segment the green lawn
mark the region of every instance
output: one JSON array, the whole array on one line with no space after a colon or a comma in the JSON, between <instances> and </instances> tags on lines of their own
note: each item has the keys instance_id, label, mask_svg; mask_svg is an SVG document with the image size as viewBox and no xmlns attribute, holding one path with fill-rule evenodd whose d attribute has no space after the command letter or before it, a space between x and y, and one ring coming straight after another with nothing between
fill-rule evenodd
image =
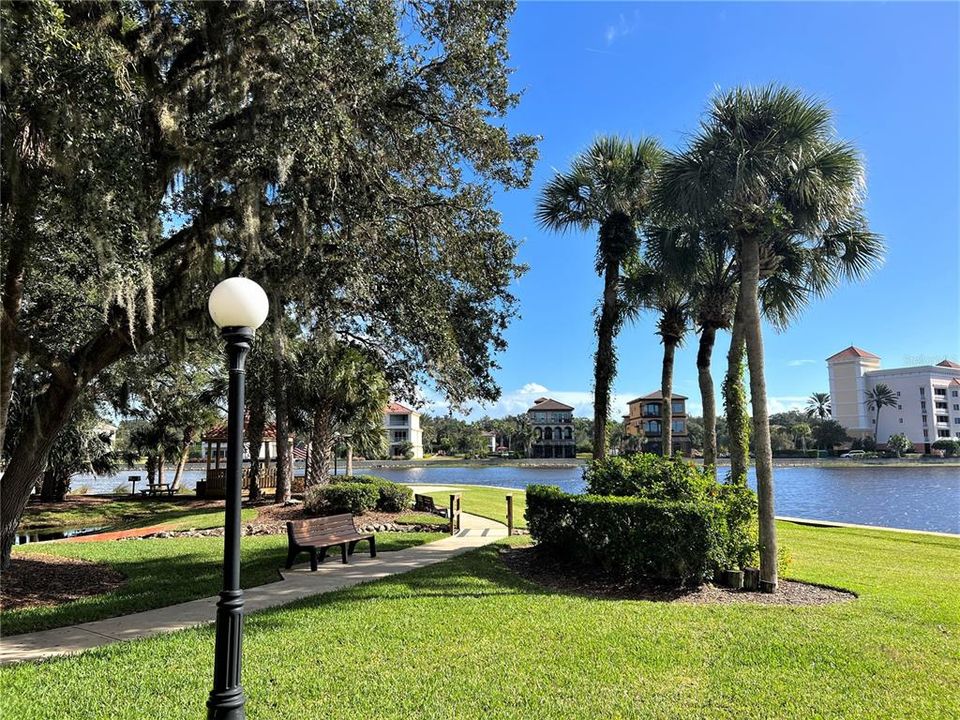
<instances>
[{"instance_id":1,"label":"green lawn","mask_svg":"<svg viewBox=\"0 0 960 720\"><path fill-rule=\"evenodd\" d=\"M462 493L462 508L464 512L492 519L502 523L506 524L506 502L505 497L507 493L512 493L514 497L514 526L518 528L526 528L525 511L525 494L523 490L506 490L499 488L469 485L457 486L452 485L443 487L454 487L456 491ZM423 493L432 496L439 507L448 507L450 491L430 492Z\"/></svg>"},{"instance_id":2,"label":"green lawn","mask_svg":"<svg viewBox=\"0 0 960 720\"><path fill-rule=\"evenodd\" d=\"M260 720L305 717L351 720L371 717L592 719L597 718L771 718L914 718L927 720L960 717L960 624L956 607L960 591L960 540L874 531L814 528L780 523L782 541L792 549L792 577L845 587L860 594L857 601L823 607L718 606L599 600L548 592L516 577L499 562L495 545L425 569L250 616L246 621L243 670L249 717ZM92 651L82 656L0 669L0 693L9 716L57 720L104 718L193 718L202 716L210 682L214 629L208 627Z\"/></svg>"},{"instance_id":3,"label":"green lawn","mask_svg":"<svg viewBox=\"0 0 960 720\"><path fill-rule=\"evenodd\" d=\"M94 500L87 498L74 499L69 497L66 502L53 506L29 505L21 521L20 530L25 532L57 529L105 526L114 529L148 526L171 522L174 529L205 528L223 524L223 510L214 508L200 509L188 503L165 500ZM244 512L244 521L252 520L256 514L255 510L247 508Z\"/></svg>"},{"instance_id":4,"label":"green lawn","mask_svg":"<svg viewBox=\"0 0 960 720\"><path fill-rule=\"evenodd\" d=\"M127 582L115 591L58 606L6 611L0 611L0 626L5 636L105 618L215 595L220 590L223 546L223 538L202 537L73 543L65 542L26 545L15 548L14 559L36 553L76 558L108 564L125 575ZM242 582L245 588L280 580L278 571L285 563L287 540L285 535L242 537ZM445 537L443 533L378 533L378 549L386 552L402 549ZM339 557L339 548L333 548L327 557ZM357 551L364 552L365 543Z\"/></svg>"}]
</instances>

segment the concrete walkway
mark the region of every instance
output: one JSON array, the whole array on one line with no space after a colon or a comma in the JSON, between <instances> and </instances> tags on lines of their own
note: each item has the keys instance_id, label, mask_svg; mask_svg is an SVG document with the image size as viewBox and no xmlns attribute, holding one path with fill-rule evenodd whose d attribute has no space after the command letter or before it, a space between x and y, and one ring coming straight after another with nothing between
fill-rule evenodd
<instances>
[{"instance_id":1,"label":"concrete walkway","mask_svg":"<svg viewBox=\"0 0 960 720\"><path fill-rule=\"evenodd\" d=\"M469 550L489 544L507 535L506 526L489 519L462 513L462 529L457 535L401 551L382 552L374 559L360 551L352 557L349 565L343 565L337 556L330 558L314 573L309 571L309 564L299 565L289 571L281 570L283 580L245 590L245 612L250 613L287 604L305 598L425 567L448 559ZM0 638L0 664L34 660L75 653L115 642L137 639L211 623L215 620L216 596L147 611L50 630Z\"/></svg>"}]
</instances>

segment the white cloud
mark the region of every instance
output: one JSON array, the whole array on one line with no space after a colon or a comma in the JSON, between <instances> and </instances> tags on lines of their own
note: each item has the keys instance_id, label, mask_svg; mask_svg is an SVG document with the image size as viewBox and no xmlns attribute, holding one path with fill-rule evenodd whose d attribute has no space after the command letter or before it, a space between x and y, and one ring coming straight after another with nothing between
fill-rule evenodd
<instances>
[{"instance_id":1,"label":"white cloud","mask_svg":"<svg viewBox=\"0 0 960 720\"><path fill-rule=\"evenodd\" d=\"M817 361L810 359L797 359L795 360L791 360L787 363L788 367L800 367L800 366L816 364Z\"/></svg>"},{"instance_id":2,"label":"white cloud","mask_svg":"<svg viewBox=\"0 0 960 720\"><path fill-rule=\"evenodd\" d=\"M803 410L808 400L808 397L798 396L784 396L772 397L768 396L767 403L769 414L784 412L788 412L794 410Z\"/></svg>"},{"instance_id":3,"label":"white cloud","mask_svg":"<svg viewBox=\"0 0 960 720\"><path fill-rule=\"evenodd\" d=\"M619 39L627 36L635 32L639 26L639 11L635 10L629 17L622 13L619 15L618 20L615 24L608 25L604 34L604 38L607 46L610 46Z\"/></svg>"}]
</instances>

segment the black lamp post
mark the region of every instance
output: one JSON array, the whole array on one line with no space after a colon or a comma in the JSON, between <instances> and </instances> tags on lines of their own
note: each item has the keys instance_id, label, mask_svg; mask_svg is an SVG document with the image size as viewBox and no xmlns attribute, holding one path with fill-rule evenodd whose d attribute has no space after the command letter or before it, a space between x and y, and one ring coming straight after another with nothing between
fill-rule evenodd
<instances>
[{"instance_id":1,"label":"black lamp post","mask_svg":"<svg viewBox=\"0 0 960 720\"><path fill-rule=\"evenodd\" d=\"M240 680L243 610L243 593L240 587L240 538L242 482L245 362L257 328L264 322L268 311L267 296L259 285L245 278L230 278L217 285L209 296L208 307L212 318L221 329L226 346L230 369L228 397L228 411L223 586L217 606L213 688L207 701L208 720L243 720L245 698Z\"/></svg>"}]
</instances>

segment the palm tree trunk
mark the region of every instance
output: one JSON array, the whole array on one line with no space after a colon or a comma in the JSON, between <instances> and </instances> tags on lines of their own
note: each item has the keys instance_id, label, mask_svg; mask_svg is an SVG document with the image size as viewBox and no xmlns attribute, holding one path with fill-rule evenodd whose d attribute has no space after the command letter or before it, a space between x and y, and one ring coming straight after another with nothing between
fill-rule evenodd
<instances>
[{"instance_id":1,"label":"palm tree trunk","mask_svg":"<svg viewBox=\"0 0 960 720\"><path fill-rule=\"evenodd\" d=\"M700 338L697 359L698 379L703 411L704 434L703 447L703 463L705 468L709 468L712 473L716 476L716 457L717 453L716 426L716 409L714 385L711 372L711 362L716 333L716 328L706 325L702 330Z\"/></svg>"},{"instance_id":2,"label":"palm tree trunk","mask_svg":"<svg viewBox=\"0 0 960 720\"><path fill-rule=\"evenodd\" d=\"M308 480L310 485L327 484L330 479L331 454L334 442L334 438L330 415L326 408L320 407L314 415L311 433L311 451L309 459L309 476Z\"/></svg>"},{"instance_id":3,"label":"palm tree trunk","mask_svg":"<svg viewBox=\"0 0 960 720\"><path fill-rule=\"evenodd\" d=\"M730 479L732 483L746 485L749 465L749 423L746 408L746 397L743 385L744 337L743 322L733 321L731 340L727 358L727 368L722 391L724 399L727 422L731 463Z\"/></svg>"},{"instance_id":4,"label":"palm tree trunk","mask_svg":"<svg viewBox=\"0 0 960 720\"><path fill-rule=\"evenodd\" d=\"M662 427L661 432L661 455L669 458L672 454L672 384L675 349L675 343L670 340L664 339L664 346L661 381L661 393L662 397L661 410Z\"/></svg>"},{"instance_id":5,"label":"palm tree trunk","mask_svg":"<svg viewBox=\"0 0 960 720\"><path fill-rule=\"evenodd\" d=\"M606 424L609 412L609 395L616 368L616 352L614 346L614 340L620 312L618 295L619 267L617 263L611 262L605 267L603 300L597 324L598 345L595 357L594 404L593 457L596 460L606 457L607 443Z\"/></svg>"},{"instance_id":6,"label":"palm tree trunk","mask_svg":"<svg viewBox=\"0 0 960 720\"><path fill-rule=\"evenodd\" d=\"M880 414L881 406L878 403L875 417L875 421L874 440L876 445L878 441L879 420Z\"/></svg>"},{"instance_id":7,"label":"palm tree trunk","mask_svg":"<svg viewBox=\"0 0 960 720\"><path fill-rule=\"evenodd\" d=\"M738 299L737 314L742 316L749 368L759 509L760 565L761 591L774 592L777 588L777 545L774 504L774 488L770 434L764 371L764 358L762 332L758 298L759 274L759 237L751 234L741 237L740 295Z\"/></svg>"}]
</instances>

